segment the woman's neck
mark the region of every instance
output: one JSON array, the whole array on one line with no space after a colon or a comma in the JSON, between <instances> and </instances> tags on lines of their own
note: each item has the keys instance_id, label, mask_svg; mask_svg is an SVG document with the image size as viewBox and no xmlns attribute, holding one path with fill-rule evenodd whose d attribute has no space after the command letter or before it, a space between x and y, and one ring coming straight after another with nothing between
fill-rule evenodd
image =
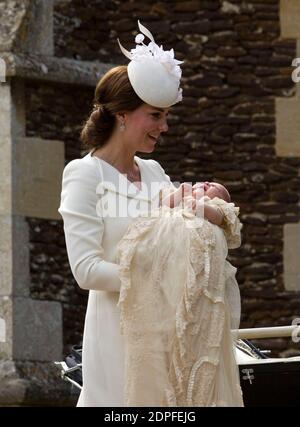
<instances>
[{"instance_id":1,"label":"woman's neck","mask_svg":"<svg viewBox=\"0 0 300 427\"><path fill-rule=\"evenodd\" d=\"M136 168L135 162L134 161L134 157L135 153L124 149L120 149L120 144L117 146L112 143L109 143L104 146L97 149L93 152L93 156L96 156L102 159L117 169L122 173L134 172Z\"/></svg>"}]
</instances>

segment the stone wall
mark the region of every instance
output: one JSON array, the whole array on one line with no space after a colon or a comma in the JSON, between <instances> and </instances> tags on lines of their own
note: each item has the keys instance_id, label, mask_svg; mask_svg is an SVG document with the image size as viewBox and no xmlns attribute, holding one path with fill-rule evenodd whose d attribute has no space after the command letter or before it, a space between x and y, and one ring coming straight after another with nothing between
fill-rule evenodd
<instances>
[{"instance_id":1,"label":"stone wall","mask_svg":"<svg viewBox=\"0 0 300 427\"><path fill-rule=\"evenodd\" d=\"M30 232L30 252L31 294L33 298L59 301L63 307L64 355L69 352L71 346L81 342L85 311L87 300L87 292L79 288L74 279L70 270L67 256L62 221L58 221L34 218L27 218ZM54 139L63 140L65 144L65 163L80 157L81 153L78 137L82 122L89 112L90 104L93 94L93 90L69 85L51 85L39 82L28 82L26 86L27 116L26 124L27 136L34 137L38 136L45 139Z\"/></svg>"},{"instance_id":2,"label":"stone wall","mask_svg":"<svg viewBox=\"0 0 300 427\"><path fill-rule=\"evenodd\" d=\"M238 269L238 276L242 297L242 327L289 325L299 314L299 291L287 291L284 284L283 267L284 224L299 223L299 171L300 159L296 157L279 157L276 153L276 126L275 97L294 97L296 89L291 79L291 61L296 55L296 40L280 38L279 0L183 1L95 1L55 1L54 14L54 51L56 56L90 61L97 60L123 65L127 61L119 52L117 36L126 48L132 48L138 18L153 34L157 42L167 48L174 48L177 58L185 61L183 67L183 103L172 108L169 123L169 131L151 157L158 159L173 181L217 180L227 186L234 201L241 207L241 219L244 225L242 247L230 253L230 260ZM51 221L28 218L30 233L31 296L35 298L61 301L64 309L64 351L81 339L87 293L80 290L73 279L68 266L61 221ZM63 140L66 148L66 162L80 156L79 133L82 122L91 108L93 91L79 86L38 83L26 84L27 106L27 135ZM276 339L258 343L282 355L298 351L300 347L290 340Z\"/></svg>"}]
</instances>

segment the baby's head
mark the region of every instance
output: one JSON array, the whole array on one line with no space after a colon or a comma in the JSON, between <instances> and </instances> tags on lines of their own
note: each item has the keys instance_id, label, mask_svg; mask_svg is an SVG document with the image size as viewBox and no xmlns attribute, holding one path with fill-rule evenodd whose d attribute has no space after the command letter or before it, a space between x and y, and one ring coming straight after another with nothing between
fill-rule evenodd
<instances>
[{"instance_id":1,"label":"baby's head","mask_svg":"<svg viewBox=\"0 0 300 427\"><path fill-rule=\"evenodd\" d=\"M212 199L215 197L217 197L229 203L231 199L230 195L227 189L222 185L218 183L212 182L200 182L202 183L198 183L193 186L193 194L196 198L200 198L204 196L206 196Z\"/></svg>"}]
</instances>

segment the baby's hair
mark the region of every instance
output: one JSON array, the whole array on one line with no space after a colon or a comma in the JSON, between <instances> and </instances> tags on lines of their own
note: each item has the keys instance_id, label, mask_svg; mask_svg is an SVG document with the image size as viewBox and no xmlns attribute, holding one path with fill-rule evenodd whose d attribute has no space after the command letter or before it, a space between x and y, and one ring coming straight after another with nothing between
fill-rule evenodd
<instances>
[{"instance_id":1,"label":"baby's hair","mask_svg":"<svg viewBox=\"0 0 300 427\"><path fill-rule=\"evenodd\" d=\"M231 201L231 197L227 189L222 185L221 189L223 192L224 196L224 200L228 203L232 202Z\"/></svg>"}]
</instances>

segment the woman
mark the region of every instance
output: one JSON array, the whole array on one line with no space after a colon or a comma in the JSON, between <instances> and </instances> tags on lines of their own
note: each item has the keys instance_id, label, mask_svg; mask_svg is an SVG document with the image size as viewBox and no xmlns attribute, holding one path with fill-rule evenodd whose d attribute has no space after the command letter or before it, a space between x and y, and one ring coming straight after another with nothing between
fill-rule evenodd
<instances>
[{"instance_id":1,"label":"woman","mask_svg":"<svg viewBox=\"0 0 300 427\"><path fill-rule=\"evenodd\" d=\"M148 59L136 63L132 60L128 67L122 66L114 68L104 75L97 85L95 92L95 103L94 110L82 130L81 139L90 151L85 157L70 162L64 169L62 186L61 203L58 210L63 218L67 250L71 269L79 287L90 290L84 330L83 347L83 387L77 406L123 406L123 345L119 329L119 311L117 307L120 288L120 281L118 275L118 265L114 262L116 247L135 215L126 215L129 205L136 202L144 206L156 200L152 183L170 183L170 179L155 160L144 160L134 155L136 152L149 153L153 152L160 133L168 131L167 118L169 107L177 101L179 80L175 78L158 62L151 63L150 54ZM155 78L171 89L163 91L158 87ZM105 198L109 200L109 208L104 216ZM149 84L144 86L140 76L146 78ZM147 193L151 185L153 193Z\"/></svg>"},{"instance_id":2,"label":"woman","mask_svg":"<svg viewBox=\"0 0 300 427\"><path fill-rule=\"evenodd\" d=\"M152 40L147 47L143 42L144 37L141 33L136 37L137 47L129 52L121 47L122 52L131 59L129 65L113 68L104 75L97 85L95 92L95 106L81 133L81 139L90 150L84 158L71 161L64 169L62 186L61 203L58 210L63 218L67 250L71 270L80 287L89 290L89 295L84 330L82 359L83 367L83 386L77 406L123 406L123 371L124 351L122 337L120 333L120 314L117 305L119 297L120 283L116 261L116 247L129 225L140 212L158 204L159 189L166 185L170 185L170 179L157 161L140 159L135 152L152 153L160 135L168 130L167 117L170 107L181 100L181 89L179 89L181 71L172 51L164 51L156 45L152 36L146 28L139 24L140 31Z\"/></svg>"}]
</instances>

